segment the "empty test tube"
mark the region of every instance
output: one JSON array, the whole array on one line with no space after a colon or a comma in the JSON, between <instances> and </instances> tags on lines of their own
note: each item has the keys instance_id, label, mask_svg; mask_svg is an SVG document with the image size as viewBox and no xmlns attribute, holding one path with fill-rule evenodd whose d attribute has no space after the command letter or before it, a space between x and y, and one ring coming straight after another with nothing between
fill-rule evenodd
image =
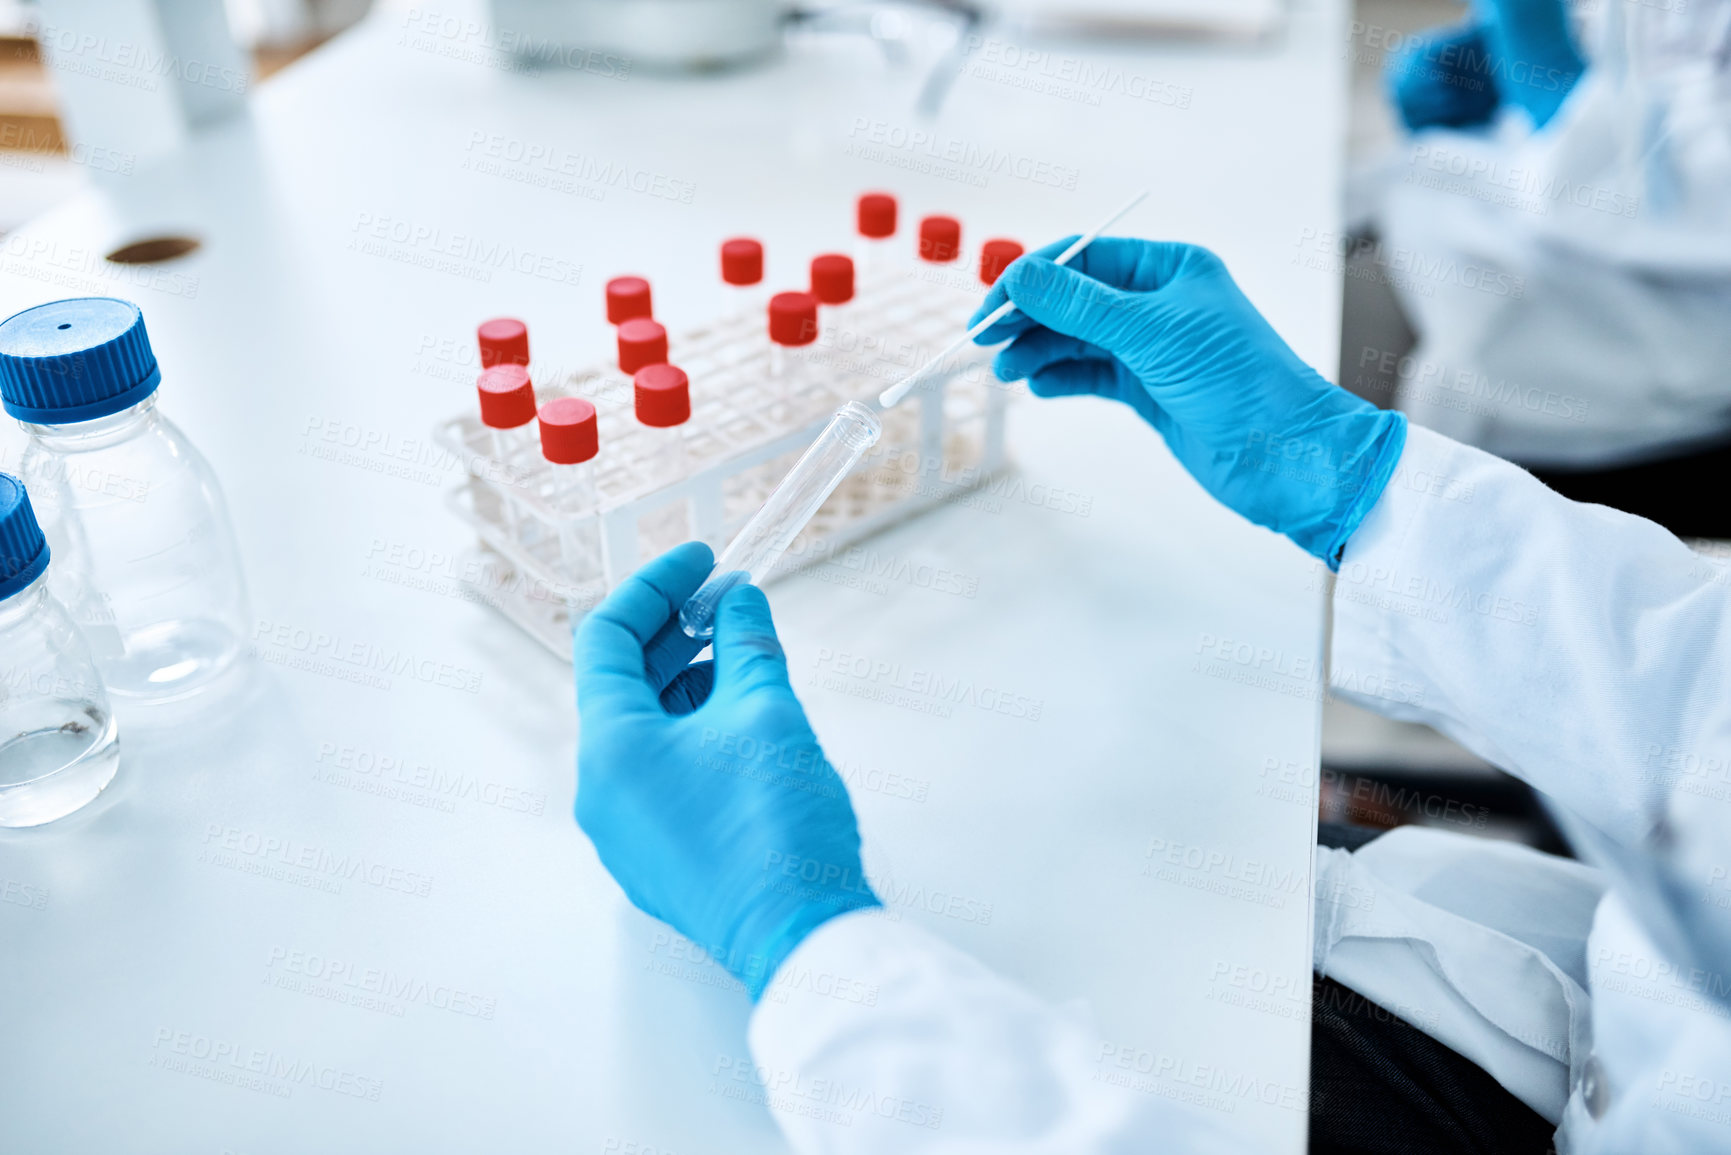
<instances>
[{"instance_id":1,"label":"empty test tube","mask_svg":"<svg viewBox=\"0 0 1731 1155\"><path fill-rule=\"evenodd\" d=\"M764 266L764 248L759 241L744 236L723 241L720 251L722 281L728 286L728 314L747 313L759 306Z\"/></svg>"},{"instance_id":2,"label":"empty test tube","mask_svg":"<svg viewBox=\"0 0 1731 1155\"><path fill-rule=\"evenodd\" d=\"M568 578L598 569L599 556L597 527L591 519L580 533L576 518L597 508L597 493L593 460L598 454L598 425L595 406L584 398L562 397L543 405L538 415L542 452L551 469L550 503L559 517L558 532L561 565Z\"/></svg>"},{"instance_id":3,"label":"empty test tube","mask_svg":"<svg viewBox=\"0 0 1731 1155\"><path fill-rule=\"evenodd\" d=\"M881 436L882 426L873 410L859 402L849 402L836 412L831 421L721 555L703 586L680 609L681 628L691 639L706 640L713 635L716 612L723 595L740 584L761 582L824 502Z\"/></svg>"},{"instance_id":4,"label":"empty test tube","mask_svg":"<svg viewBox=\"0 0 1731 1155\"><path fill-rule=\"evenodd\" d=\"M893 263L890 258L890 250L897 227L897 203L894 197L885 193L866 193L859 198L857 204L857 223L856 260L861 272L880 272Z\"/></svg>"}]
</instances>

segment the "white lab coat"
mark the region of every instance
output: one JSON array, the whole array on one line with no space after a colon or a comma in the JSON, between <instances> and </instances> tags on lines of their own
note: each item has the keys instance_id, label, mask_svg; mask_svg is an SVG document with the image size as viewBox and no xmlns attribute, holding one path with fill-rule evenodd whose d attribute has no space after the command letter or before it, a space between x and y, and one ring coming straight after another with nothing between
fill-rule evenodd
<instances>
[{"instance_id":1,"label":"white lab coat","mask_svg":"<svg viewBox=\"0 0 1731 1155\"><path fill-rule=\"evenodd\" d=\"M1332 679L1422 687L1398 709L1382 698L1366 704L1431 724L1545 792L1577 840L1593 848L1596 869L1496 843L1426 830L1396 830L1356 853L1318 850L1317 967L1471 1057L1560 1128L1559 1149L1567 1154L1731 1151L1731 667L1731 573L1643 519L1564 500L1512 465L1415 426L1395 478L1347 547L1333 597ZM858 912L821 926L786 961L790 974L850 976L845 992L875 991L875 998L841 997L818 981L794 984L754 1010L749 1041L767 1097L791 1143L800 1152L1208 1152L1243 1149L1217 1114L1173 1098L1120 1094L1098 1060L1098 1034L921 930ZM1331 881L1376 889L1375 903L1330 904Z\"/></svg>"},{"instance_id":2,"label":"white lab coat","mask_svg":"<svg viewBox=\"0 0 1731 1155\"><path fill-rule=\"evenodd\" d=\"M1551 122L1536 134L1517 110L1490 131L1429 130L1416 135L1398 158L1367 184L1380 234L1377 274L1397 293L1420 338L1408 356L1375 348L1347 351L1346 376L1372 365L1398 373L1397 405L1418 423L1527 466L1605 467L1658 457L1731 438L1731 186L1731 0L1664 3L1613 0L1598 7L1604 26L1589 35L1591 65Z\"/></svg>"}]
</instances>

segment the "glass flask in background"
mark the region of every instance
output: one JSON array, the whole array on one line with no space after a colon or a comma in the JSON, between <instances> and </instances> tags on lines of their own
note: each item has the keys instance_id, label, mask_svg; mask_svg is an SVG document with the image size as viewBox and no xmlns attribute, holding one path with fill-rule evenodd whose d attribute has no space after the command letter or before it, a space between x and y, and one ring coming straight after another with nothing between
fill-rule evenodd
<instances>
[{"instance_id":1,"label":"glass flask in background","mask_svg":"<svg viewBox=\"0 0 1731 1155\"><path fill-rule=\"evenodd\" d=\"M49 586L84 632L108 689L114 695L150 699L179 698L207 686L232 666L241 654L249 617L241 568L224 501L209 464L156 406L160 374L138 306L116 298L78 298L37 306L0 322L0 400L30 436L20 467L44 534L57 559Z\"/></svg>"},{"instance_id":2,"label":"glass flask in background","mask_svg":"<svg viewBox=\"0 0 1731 1155\"><path fill-rule=\"evenodd\" d=\"M65 816L93 800L115 776L119 754L116 724L87 642L48 587L50 550L35 518L23 483L0 473L0 827L32 827Z\"/></svg>"}]
</instances>

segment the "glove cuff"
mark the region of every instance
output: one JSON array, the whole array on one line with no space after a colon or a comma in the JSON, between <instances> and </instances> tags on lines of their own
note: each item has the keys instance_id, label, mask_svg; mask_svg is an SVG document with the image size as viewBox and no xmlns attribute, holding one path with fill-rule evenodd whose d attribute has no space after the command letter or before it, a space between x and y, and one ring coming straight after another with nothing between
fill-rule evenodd
<instances>
[{"instance_id":1,"label":"glove cuff","mask_svg":"<svg viewBox=\"0 0 1731 1155\"><path fill-rule=\"evenodd\" d=\"M1345 545L1378 501L1393 476L1404 451L1407 431L1407 417L1399 412L1385 411L1377 415L1384 423L1378 434L1375 455L1365 473L1365 479L1339 521L1322 557L1331 571L1338 571Z\"/></svg>"},{"instance_id":2,"label":"glove cuff","mask_svg":"<svg viewBox=\"0 0 1731 1155\"><path fill-rule=\"evenodd\" d=\"M838 889L820 898L808 898L790 906L778 904L761 908L746 914L731 937L734 943L740 945L751 944L748 950L729 950L717 957L746 987L754 1003L758 1001L787 957L817 928L832 919L855 910L881 907L881 901L862 880L857 889Z\"/></svg>"}]
</instances>

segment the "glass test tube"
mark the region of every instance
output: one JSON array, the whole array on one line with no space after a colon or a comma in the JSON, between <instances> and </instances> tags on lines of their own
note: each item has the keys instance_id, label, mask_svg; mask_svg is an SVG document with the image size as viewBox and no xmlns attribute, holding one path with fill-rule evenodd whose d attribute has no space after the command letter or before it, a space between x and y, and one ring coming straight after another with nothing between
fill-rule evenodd
<instances>
[{"instance_id":1,"label":"glass test tube","mask_svg":"<svg viewBox=\"0 0 1731 1155\"><path fill-rule=\"evenodd\" d=\"M483 479L496 489L499 503L497 513L515 539L519 528L518 512L510 491L518 484L518 475L512 461L533 442L536 404L532 383L527 369L518 363L502 363L483 371L477 379L481 421L487 432L491 467ZM477 512L490 515L494 510L481 507Z\"/></svg>"},{"instance_id":2,"label":"glass test tube","mask_svg":"<svg viewBox=\"0 0 1731 1155\"><path fill-rule=\"evenodd\" d=\"M871 408L858 402L849 402L840 409L766 501L724 551L704 584L680 609L681 628L691 639L706 640L713 636L715 617L723 595L740 584L761 582L818 509L881 436L881 423Z\"/></svg>"},{"instance_id":3,"label":"glass test tube","mask_svg":"<svg viewBox=\"0 0 1731 1155\"><path fill-rule=\"evenodd\" d=\"M549 402L540 409L539 423L543 456L549 463L551 477L549 502L556 514L561 570L565 578L575 580L600 571L598 522L591 516L586 522L580 519L596 510L598 499L593 461L598 452L598 424L594 404L581 398L563 397Z\"/></svg>"},{"instance_id":4,"label":"glass test tube","mask_svg":"<svg viewBox=\"0 0 1731 1155\"><path fill-rule=\"evenodd\" d=\"M790 355L790 350L814 344L818 335L818 299L808 292L783 292L771 298L768 309L770 343L768 373L772 392L784 402L793 398L805 384L801 365L796 355Z\"/></svg>"},{"instance_id":5,"label":"glass test tube","mask_svg":"<svg viewBox=\"0 0 1731 1155\"><path fill-rule=\"evenodd\" d=\"M831 253L814 257L810 265L811 293L821 305L820 335L826 347L833 350L858 342L859 334L840 331L847 328L852 311L848 306L855 296L855 263L849 256Z\"/></svg>"},{"instance_id":6,"label":"glass test tube","mask_svg":"<svg viewBox=\"0 0 1731 1155\"><path fill-rule=\"evenodd\" d=\"M752 238L738 237L723 242L720 252L722 280L727 287L725 316L748 315L760 307L764 265L764 249L760 242Z\"/></svg>"},{"instance_id":7,"label":"glass test tube","mask_svg":"<svg viewBox=\"0 0 1731 1155\"><path fill-rule=\"evenodd\" d=\"M641 367L633 376L635 415L645 429L639 467L656 489L681 480L689 473L685 427L691 416L689 378L683 370L664 362ZM681 498L640 518L639 525L649 553L657 553L691 537L690 501Z\"/></svg>"}]
</instances>

